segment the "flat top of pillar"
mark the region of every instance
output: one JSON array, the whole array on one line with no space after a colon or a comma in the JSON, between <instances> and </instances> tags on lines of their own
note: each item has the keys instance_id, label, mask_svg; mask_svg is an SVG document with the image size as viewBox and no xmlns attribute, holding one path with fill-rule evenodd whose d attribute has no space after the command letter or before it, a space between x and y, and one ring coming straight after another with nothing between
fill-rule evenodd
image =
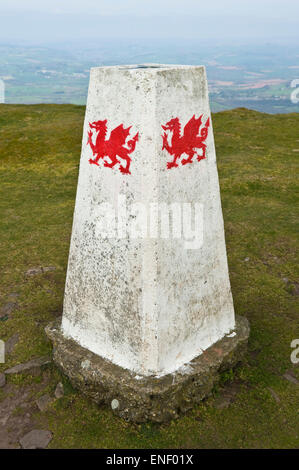
<instances>
[{"instance_id":1,"label":"flat top of pillar","mask_svg":"<svg viewBox=\"0 0 299 470\"><path fill-rule=\"evenodd\" d=\"M106 66L94 67L90 70L99 70L106 69L123 71L121 70L138 71L157 71L161 70L182 69L202 69L206 68L202 65L191 65L171 64L167 64L148 63L136 64L120 65Z\"/></svg>"}]
</instances>

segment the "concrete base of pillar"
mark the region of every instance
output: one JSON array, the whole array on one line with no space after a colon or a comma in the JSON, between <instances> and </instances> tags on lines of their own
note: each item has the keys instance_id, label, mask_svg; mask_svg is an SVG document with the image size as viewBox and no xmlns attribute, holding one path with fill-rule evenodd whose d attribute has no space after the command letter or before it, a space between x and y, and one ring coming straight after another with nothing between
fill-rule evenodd
<instances>
[{"instance_id":1,"label":"concrete base of pillar","mask_svg":"<svg viewBox=\"0 0 299 470\"><path fill-rule=\"evenodd\" d=\"M53 343L54 349L54 361L62 371L70 380L73 386L81 391L85 395L97 403L108 405L116 415L133 422L144 422L149 420L161 423L166 422L177 417L190 409L210 394L215 384L219 381L220 373L237 365L241 360L246 351L249 332L249 325L246 317L236 317L236 328L234 333L226 336L206 350L200 355L173 373L161 377L151 376L140 376L133 372L120 367L82 347L74 341L63 336L59 324L51 324L46 329L46 333Z\"/></svg>"}]
</instances>

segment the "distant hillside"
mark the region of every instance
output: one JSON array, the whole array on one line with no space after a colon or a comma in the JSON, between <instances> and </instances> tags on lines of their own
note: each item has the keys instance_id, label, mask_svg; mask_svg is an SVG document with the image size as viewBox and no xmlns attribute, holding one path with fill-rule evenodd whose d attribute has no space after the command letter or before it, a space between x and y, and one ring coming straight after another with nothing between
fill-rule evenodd
<instances>
[{"instance_id":1,"label":"distant hillside","mask_svg":"<svg viewBox=\"0 0 299 470\"><path fill-rule=\"evenodd\" d=\"M292 80L299 79L298 48L293 45L283 47L269 44L256 46L226 45L213 45L185 41L163 42L143 41L139 42L124 40L120 49L118 40L114 41L101 41L100 45L89 42L80 46L63 44L55 47L35 47L7 45L0 45L0 79L4 80L6 89L5 98L6 103L62 103L85 104L86 100L90 68L94 66L151 62L191 64L205 64L207 69L212 112L243 106L263 112L278 113L299 112L299 104L291 102L291 94L294 90L291 86Z\"/></svg>"}]
</instances>

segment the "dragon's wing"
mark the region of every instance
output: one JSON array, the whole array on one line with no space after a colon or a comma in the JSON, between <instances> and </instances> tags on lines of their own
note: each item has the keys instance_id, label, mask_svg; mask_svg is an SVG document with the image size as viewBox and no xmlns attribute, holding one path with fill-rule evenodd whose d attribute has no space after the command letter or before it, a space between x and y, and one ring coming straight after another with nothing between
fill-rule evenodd
<instances>
[{"instance_id":1,"label":"dragon's wing","mask_svg":"<svg viewBox=\"0 0 299 470\"><path fill-rule=\"evenodd\" d=\"M124 145L128 136L130 132L130 127L126 129L122 126L124 125L122 124L120 125L111 131L110 141L111 140L115 141L120 145Z\"/></svg>"},{"instance_id":2,"label":"dragon's wing","mask_svg":"<svg viewBox=\"0 0 299 470\"><path fill-rule=\"evenodd\" d=\"M184 127L184 137L191 138L193 138L197 136L202 122L202 115L197 119L196 120L195 115L193 115L193 116Z\"/></svg>"}]
</instances>

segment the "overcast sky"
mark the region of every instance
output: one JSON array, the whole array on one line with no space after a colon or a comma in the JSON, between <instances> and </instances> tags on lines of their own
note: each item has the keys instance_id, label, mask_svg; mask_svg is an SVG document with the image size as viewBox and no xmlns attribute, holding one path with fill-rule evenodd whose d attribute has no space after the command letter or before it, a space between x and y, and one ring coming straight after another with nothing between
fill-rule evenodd
<instances>
[{"instance_id":1,"label":"overcast sky","mask_svg":"<svg viewBox=\"0 0 299 470\"><path fill-rule=\"evenodd\" d=\"M40 43L52 41L98 38L127 37L132 38L180 38L203 39L220 38L232 40L247 40L262 39L266 41L298 40L299 0L106 0L0 0L0 41L15 42L31 42Z\"/></svg>"},{"instance_id":2,"label":"overcast sky","mask_svg":"<svg viewBox=\"0 0 299 470\"><path fill-rule=\"evenodd\" d=\"M106 0L5 0L1 0L0 10L8 9L16 12L21 11L28 11L60 13L81 13L92 12L104 15L111 15L128 14L136 16L151 15L184 14L193 13L199 16L203 13L213 13L217 11L227 15L234 14L240 15L257 14L266 17L286 19L296 14L298 19L299 7L299 2L295 0L203 0Z\"/></svg>"}]
</instances>

